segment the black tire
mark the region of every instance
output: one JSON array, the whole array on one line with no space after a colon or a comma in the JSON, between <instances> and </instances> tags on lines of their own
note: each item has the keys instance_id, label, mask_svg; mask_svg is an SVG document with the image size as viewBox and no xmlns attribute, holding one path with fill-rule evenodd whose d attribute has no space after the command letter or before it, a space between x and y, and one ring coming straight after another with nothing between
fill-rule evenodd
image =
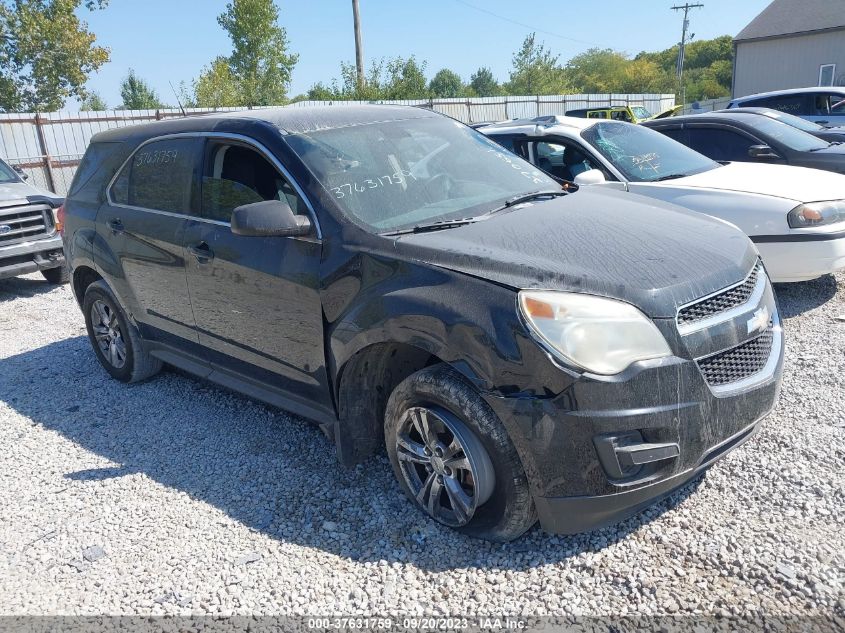
<instances>
[{"instance_id":1,"label":"black tire","mask_svg":"<svg viewBox=\"0 0 845 633\"><path fill-rule=\"evenodd\" d=\"M60 267L41 270L42 275L48 283L57 285L69 283L69 270L67 264L62 264Z\"/></svg>"},{"instance_id":2,"label":"black tire","mask_svg":"<svg viewBox=\"0 0 845 633\"><path fill-rule=\"evenodd\" d=\"M105 282L97 281L88 286L84 293L83 306L83 313L89 340L100 363L113 378L126 383L138 382L149 378L161 370L162 362L147 353L136 328L128 320L124 311ZM98 341L92 311L96 309L95 304L114 317L112 330L121 337L124 352L122 363L118 366L107 357Z\"/></svg>"},{"instance_id":3,"label":"black tire","mask_svg":"<svg viewBox=\"0 0 845 633\"><path fill-rule=\"evenodd\" d=\"M434 412L440 411L449 420L457 419L462 423L464 431L469 430L486 453L485 463L492 465L495 482L487 500L474 508L474 512L464 525L456 525L435 519L469 536L500 542L506 542L517 538L534 525L537 515L525 473L515 448L503 424L466 379L449 365L439 364L414 373L397 386L388 400L385 417L385 436L388 455L397 479L408 497L422 511L432 515L416 498L409 485L399 461L397 439L401 433L407 432L409 416L421 407ZM426 469L419 478L432 471L429 466L413 466ZM402 461L407 469L408 460Z\"/></svg>"}]
</instances>

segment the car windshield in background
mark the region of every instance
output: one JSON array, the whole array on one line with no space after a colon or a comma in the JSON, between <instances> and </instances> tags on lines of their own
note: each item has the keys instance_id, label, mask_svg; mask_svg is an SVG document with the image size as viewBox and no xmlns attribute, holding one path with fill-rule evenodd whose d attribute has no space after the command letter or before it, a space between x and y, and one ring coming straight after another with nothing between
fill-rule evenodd
<instances>
[{"instance_id":1,"label":"car windshield in background","mask_svg":"<svg viewBox=\"0 0 845 633\"><path fill-rule=\"evenodd\" d=\"M0 183L18 182L20 179L14 169L6 163L0 159Z\"/></svg>"},{"instance_id":2,"label":"car windshield in background","mask_svg":"<svg viewBox=\"0 0 845 633\"><path fill-rule=\"evenodd\" d=\"M652 115L645 107L641 106L632 106L631 109L636 117L639 119L647 119L652 117Z\"/></svg>"},{"instance_id":3,"label":"car windshield in background","mask_svg":"<svg viewBox=\"0 0 845 633\"><path fill-rule=\"evenodd\" d=\"M377 232L390 232L408 228L476 216L496 208L509 199L537 191L560 191L561 186L536 168L470 128L445 117L438 116L367 124L286 136L287 142L348 215Z\"/></svg>"},{"instance_id":4,"label":"car windshield in background","mask_svg":"<svg viewBox=\"0 0 845 633\"><path fill-rule=\"evenodd\" d=\"M781 121L759 115L750 115L743 119L750 127L793 150L798 151L812 151L828 147L829 143L810 134Z\"/></svg>"},{"instance_id":5,"label":"car windshield in background","mask_svg":"<svg viewBox=\"0 0 845 633\"><path fill-rule=\"evenodd\" d=\"M601 122L586 129L581 133L583 138L618 169L628 180L636 182L650 182L700 173L718 167L717 163L660 133L642 126L616 122Z\"/></svg>"}]
</instances>

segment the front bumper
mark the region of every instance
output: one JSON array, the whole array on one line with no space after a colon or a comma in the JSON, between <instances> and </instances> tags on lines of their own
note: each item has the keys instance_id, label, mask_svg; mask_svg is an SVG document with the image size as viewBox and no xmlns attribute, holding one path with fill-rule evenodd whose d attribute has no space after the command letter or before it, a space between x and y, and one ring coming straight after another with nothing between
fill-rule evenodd
<instances>
[{"instance_id":1,"label":"front bumper","mask_svg":"<svg viewBox=\"0 0 845 633\"><path fill-rule=\"evenodd\" d=\"M542 528L548 532L562 534L574 534L612 525L630 517L667 496L703 472L724 455L743 444L755 435L761 426L759 421L707 451L698 466L650 485L632 490L611 495L550 498L546 497L534 498Z\"/></svg>"},{"instance_id":2,"label":"front bumper","mask_svg":"<svg viewBox=\"0 0 845 633\"><path fill-rule=\"evenodd\" d=\"M845 267L845 234L835 239L804 241L787 241L790 236L786 234L783 241L775 241L775 237L770 241L760 241L754 240L772 281L778 283L808 281Z\"/></svg>"},{"instance_id":3,"label":"front bumper","mask_svg":"<svg viewBox=\"0 0 845 633\"><path fill-rule=\"evenodd\" d=\"M0 248L0 279L8 278L61 266L65 261L62 244L62 237L58 234L29 242L25 242Z\"/></svg>"},{"instance_id":4,"label":"front bumper","mask_svg":"<svg viewBox=\"0 0 845 633\"><path fill-rule=\"evenodd\" d=\"M672 318L654 320L677 355L634 364L616 377L572 373L573 380L562 392L544 397L508 397L486 393L485 400L504 423L522 461L543 528L554 533L573 533L601 527L624 519L690 480L726 453L750 438L777 401L781 383L784 353L783 334L772 288L763 274L756 282L745 304L680 328ZM739 364L714 377L710 359L739 350L765 335L771 342L765 357L758 356L753 373L733 373ZM769 325L761 330L760 318L770 316ZM744 350L735 362L744 363Z\"/></svg>"}]
</instances>

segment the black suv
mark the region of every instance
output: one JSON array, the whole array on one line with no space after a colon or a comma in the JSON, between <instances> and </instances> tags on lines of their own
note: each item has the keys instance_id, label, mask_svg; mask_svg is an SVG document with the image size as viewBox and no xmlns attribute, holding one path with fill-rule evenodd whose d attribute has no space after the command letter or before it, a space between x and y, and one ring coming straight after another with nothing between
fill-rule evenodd
<instances>
[{"instance_id":1,"label":"black suv","mask_svg":"<svg viewBox=\"0 0 845 633\"><path fill-rule=\"evenodd\" d=\"M744 110L731 109L708 113L675 117L644 122L643 126L650 127L716 161L759 162L771 164L782 164L819 169L845 174L845 145L831 143L780 120Z\"/></svg>"},{"instance_id":2,"label":"black suv","mask_svg":"<svg viewBox=\"0 0 845 633\"><path fill-rule=\"evenodd\" d=\"M547 531L573 533L620 520L687 481L752 435L777 398L783 357L781 326L772 289L752 242L730 224L626 194L593 189L567 195L555 181L469 127L435 113L410 107L349 107L273 109L196 117L112 130L94 136L66 202L65 248L93 350L109 374L127 383L151 377L164 362L313 420L335 441L341 462L350 466L385 446L401 487L416 504L438 521L472 535L499 540L515 539L538 519Z\"/></svg>"}]
</instances>

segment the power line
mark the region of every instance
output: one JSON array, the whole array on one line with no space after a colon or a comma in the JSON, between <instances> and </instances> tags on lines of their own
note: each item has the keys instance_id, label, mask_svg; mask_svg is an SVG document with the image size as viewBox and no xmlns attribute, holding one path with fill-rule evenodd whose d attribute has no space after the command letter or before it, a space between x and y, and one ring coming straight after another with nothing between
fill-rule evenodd
<instances>
[{"instance_id":1,"label":"power line","mask_svg":"<svg viewBox=\"0 0 845 633\"><path fill-rule=\"evenodd\" d=\"M482 12L501 20L520 26L529 30L576 43L599 47L600 45L594 42L581 40L565 36L526 24L501 15L484 8L472 4L463 0L454 0L457 2L477 11Z\"/></svg>"}]
</instances>

